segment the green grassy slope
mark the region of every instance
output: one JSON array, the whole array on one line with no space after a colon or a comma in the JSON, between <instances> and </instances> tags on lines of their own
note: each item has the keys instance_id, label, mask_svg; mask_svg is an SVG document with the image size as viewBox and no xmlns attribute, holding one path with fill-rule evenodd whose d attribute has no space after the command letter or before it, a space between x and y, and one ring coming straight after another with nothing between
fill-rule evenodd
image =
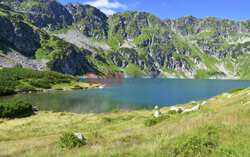
<instances>
[{"instance_id":1,"label":"green grassy slope","mask_svg":"<svg viewBox=\"0 0 250 157\"><path fill-rule=\"evenodd\" d=\"M33 116L19 119L0 119L0 156L97 156L249 156L249 144L250 146L249 127L249 98L250 88L238 91L236 90L229 93L219 95L208 100L200 101L198 103L202 104L200 110L188 113L181 114L176 114L163 120L158 124L148 127L144 125L145 120L153 116L154 110L126 111L115 111L111 113L103 114L85 114L63 113L56 113L40 111ZM82 147L71 149L62 149L57 146L58 139L64 132L78 132L83 134L87 140L87 144ZM191 107L195 105L191 102L180 106ZM159 109L163 112L168 112L169 106ZM130 132L122 134L122 132L130 129Z\"/></svg>"},{"instance_id":2,"label":"green grassy slope","mask_svg":"<svg viewBox=\"0 0 250 157\"><path fill-rule=\"evenodd\" d=\"M99 84L94 85L90 85L86 83L79 81L79 79L70 75L58 73L59 72L47 71L39 71L21 68L4 68L0 70L0 96L6 95L13 94L17 92L23 92L40 90L51 89L78 89L92 87L99 86Z\"/></svg>"}]
</instances>

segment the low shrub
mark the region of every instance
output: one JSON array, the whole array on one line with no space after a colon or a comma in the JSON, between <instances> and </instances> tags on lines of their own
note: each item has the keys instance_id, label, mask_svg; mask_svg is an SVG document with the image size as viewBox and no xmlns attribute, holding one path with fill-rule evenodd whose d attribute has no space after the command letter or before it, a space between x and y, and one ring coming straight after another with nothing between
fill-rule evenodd
<instances>
[{"instance_id":1,"label":"low shrub","mask_svg":"<svg viewBox=\"0 0 250 157\"><path fill-rule=\"evenodd\" d=\"M180 136L169 141L169 146L171 151L170 153L174 156L207 156L214 150L217 145L219 138L219 127L211 126L208 125L198 129L194 134L190 135L186 135Z\"/></svg>"},{"instance_id":2,"label":"low shrub","mask_svg":"<svg viewBox=\"0 0 250 157\"><path fill-rule=\"evenodd\" d=\"M156 124L161 122L163 120L169 117L168 115L161 115L158 117L153 117L155 116L146 119L144 122L145 126L149 126L148 127Z\"/></svg>"},{"instance_id":3,"label":"low shrub","mask_svg":"<svg viewBox=\"0 0 250 157\"><path fill-rule=\"evenodd\" d=\"M72 88L75 89L82 89L84 88L78 85L76 85Z\"/></svg>"},{"instance_id":4,"label":"low shrub","mask_svg":"<svg viewBox=\"0 0 250 157\"><path fill-rule=\"evenodd\" d=\"M123 111L119 109L114 109L109 113L119 113Z\"/></svg>"},{"instance_id":5,"label":"low shrub","mask_svg":"<svg viewBox=\"0 0 250 157\"><path fill-rule=\"evenodd\" d=\"M175 110L169 110L168 113L169 115L173 115L177 113ZM178 109L178 111L179 111L179 110Z\"/></svg>"},{"instance_id":6,"label":"low shrub","mask_svg":"<svg viewBox=\"0 0 250 157\"><path fill-rule=\"evenodd\" d=\"M7 87L1 87L0 85L0 96L4 96L13 94L16 92L12 89Z\"/></svg>"},{"instance_id":7,"label":"low shrub","mask_svg":"<svg viewBox=\"0 0 250 157\"><path fill-rule=\"evenodd\" d=\"M214 139L206 135L191 135L193 136L186 137L178 141L178 143L175 148L174 151L174 155L176 156L181 154L185 156L193 156L209 154L211 151L215 146Z\"/></svg>"},{"instance_id":8,"label":"low shrub","mask_svg":"<svg viewBox=\"0 0 250 157\"><path fill-rule=\"evenodd\" d=\"M246 88L237 87L239 88L234 88L231 90L226 93L232 93L240 91L245 89Z\"/></svg>"},{"instance_id":9,"label":"low shrub","mask_svg":"<svg viewBox=\"0 0 250 157\"><path fill-rule=\"evenodd\" d=\"M34 89L29 89L33 87L45 89L50 89L52 85L59 83L70 83L72 79L73 80L76 80L76 78L72 76L66 74L62 74L57 72L49 71L40 71L15 67L17 68L4 68L0 70L0 96L10 95L15 93L15 91L25 91L32 90Z\"/></svg>"},{"instance_id":10,"label":"low shrub","mask_svg":"<svg viewBox=\"0 0 250 157\"><path fill-rule=\"evenodd\" d=\"M151 126L156 124L157 123L156 118L149 118L144 121L145 126Z\"/></svg>"},{"instance_id":11,"label":"low shrub","mask_svg":"<svg viewBox=\"0 0 250 157\"><path fill-rule=\"evenodd\" d=\"M17 116L22 115L29 113L33 112L32 111L32 106L31 104L19 101L20 102L0 102L0 118L8 118Z\"/></svg>"},{"instance_id":12,"label":"low shrub","mask_svg":"<svg viewBox=\"0 0 250 157\"><path fill-rule=\"evenodd\" d=\"M82 140L81 140L72 133L66 133L64 134L60 137L60 138L58 142L58 146L62 148L71 148L78 147L82 146L86 144L86 142L85 142Z\"/></svg>"},{"instance_id":13,"label":"low shrub","mask_svg":"<svg viewBox=\"0 0 250 157\"><path fill-rule=\"evenodd\" d=\"M104 123L109 123L113 121L113 119L109 117L103 117L102 120Z\"/></svg>"},{"instance_id":14,"label":"low shrub","mask_svg":"<svg viewBox=\"0 0 250 157\"><path fill-rule=\"evenodd\" d=\"M22 68L22 65L19 63L15 63L14 68Z\"/></svg>"},{"instance_id":15,"label":"low shrub","mask_svg":"<svg viewBox=\"0 0 250 157\"><path fill-rule=\"evenodd\" d=\"M33 91L36 89L34 87L22 84L21 84L17 86L17 89L20 91L24 91L25 92L29 91Z\"/></svg>"},{"instance_id":16,"label":"low shrub","mask_svg":"<svg viewBox=\"0 0 250 157\"><path fill-rule=\"evenodd\" d=\"M33 80L29 81L29 84L35 87L47 89L50 89L51 87L51 85L47 82L40 80Z\"/></svg>"},{"instance_id":17,"label":"low shrub","mask_svg":"<svg viewBox=\"0 0 250 157\"><path fill-rule=\"evenodd\" d=\"M184 111L180 108L177 112L178 113L182 113Z\"/></svg>"},{"instance_id":18,"label":"low shrub","mask_svg":"<svg viewBox=\"0 0 250 157\"><path fill-rule=\"evenodd\" d=\"M125 144L132 144L130 143L136 144L141 143L145 140L142 135L132 134L133 135L128 135L121 138L120 139L121 142Z\"/></svg>"}]
</instances>

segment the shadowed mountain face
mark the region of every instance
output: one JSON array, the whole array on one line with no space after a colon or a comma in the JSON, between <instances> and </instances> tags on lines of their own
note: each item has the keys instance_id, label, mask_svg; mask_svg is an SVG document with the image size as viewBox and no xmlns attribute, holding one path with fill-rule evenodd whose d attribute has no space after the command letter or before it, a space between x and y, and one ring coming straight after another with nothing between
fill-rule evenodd
<instances>
[{"instance_id":1,"label":"shadowed mountain face","mask_svg":"<svg viewBox=\"0 0 250 157\"><path fill-rule=\"evenodd\" d=\"M37 62L50 69L77 75L83 75L88 71L100 72L104 74L113 73L123 73L130 77L141 77L184 78L211 78L250 79L249 65L250 35L250 20L240 21L233 21L211 17L207 17L203 19L187 16L172 20L168 19L162 20L149 13L132 11L117 13L108 17L98 9L89 5L74 4L70 3L64 6L54 0L32 0L28 1L4 0L0 7L0 33L1 47L0 65L8 67L19 61L17 56L13 58L13 53L27 56L31 59L35 60L33 66L26 65L27 68L37 67Z\"/></svg>"}]
</instances>

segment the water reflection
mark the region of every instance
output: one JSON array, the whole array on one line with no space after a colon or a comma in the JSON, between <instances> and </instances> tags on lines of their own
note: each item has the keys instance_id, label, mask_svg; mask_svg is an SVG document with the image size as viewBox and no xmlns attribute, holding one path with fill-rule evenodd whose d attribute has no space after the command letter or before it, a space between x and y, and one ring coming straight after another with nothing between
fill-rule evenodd
<instances>
[{"instance_id":1,"label":"water reflection","mask_svg":"<svg viewBox=\"0 0 250 157\"><path fill-rule=\"evenodd\" d=\"M115 109L131 110L146 109L153 109L155 105L162 106L169 106L177 104L186 103L193 100L199 100L206 99L224 92L236 87L250 87L250 81L242 80L196 80L174 79L123 79L123 84L119 84L105 85L105 88L101 89L80 90L74 91L62 91L42 93L22 94L6 97L1 97L0 99L19 100L29 102L41 109L57 111L63 111L79 113L88 113L92 112L96 113L109 112Z\"/></svg>"}]
</instances>

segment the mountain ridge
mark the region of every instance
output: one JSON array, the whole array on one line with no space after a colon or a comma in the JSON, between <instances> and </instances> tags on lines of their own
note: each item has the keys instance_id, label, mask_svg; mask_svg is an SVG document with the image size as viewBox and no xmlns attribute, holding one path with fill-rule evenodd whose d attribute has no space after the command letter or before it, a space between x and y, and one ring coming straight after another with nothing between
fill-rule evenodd
<instances>
[{"instance_id":1,"label":"mountain ridge","mask_svg":"<svg viewBox=\"0 0 250 157\"><path fill-rule=\"evenodd\" d=\"M87 48L88 52L83 57L84 62L70 58L66 51L60 52L67 58L62 60L60 66L64 66L65 60L72 60L68 65L68 70L62 70L57 63L54 59L50 57L51 51L47 50L45 45L41 44L39 53L35 51L35 58L41 54L40 58L48 59L50 63L54 62L51 66L57 65L57 68L52 68L52 70L58 70L75 75L83 75L90 71L100 72L105 75L109 73L121 73L128 74L132 77L141 77L180 78L207 78L230 79L250 79L249 66L250 34L250 20L238 21L233 21L212 17L200 18L196 18L192 16L186 16L175 19L166 19L162 20L150 13L134 11L119 12L108 17L98 9L88 5L74 4L70 3L64 6L54 0L40 0L24 1L20 2L5 0L4 4L10 6L13 10L17 11L21 9L26 10L26 13L22 12L21 15L30 23L36 25L37 29L45 30L51 36L56 36L73 45L77 45L78 49ZM55 4L56 11L40 13L38 10L35 17L30 10L38 9L43 10L44 7L55 7L51 4ZM73 63L77 63L81 70L70 70ZM59 17L52 22L50 18L43 17ZM85 67L85 62L95 68L91 68ZM14 8L11 2L15 2ZM39 20L38 23L31 22ZM43 22L39 21L41 19L45 20ZM71 47L66 50L70 51Z\"/></svg>"}]
</instances>

